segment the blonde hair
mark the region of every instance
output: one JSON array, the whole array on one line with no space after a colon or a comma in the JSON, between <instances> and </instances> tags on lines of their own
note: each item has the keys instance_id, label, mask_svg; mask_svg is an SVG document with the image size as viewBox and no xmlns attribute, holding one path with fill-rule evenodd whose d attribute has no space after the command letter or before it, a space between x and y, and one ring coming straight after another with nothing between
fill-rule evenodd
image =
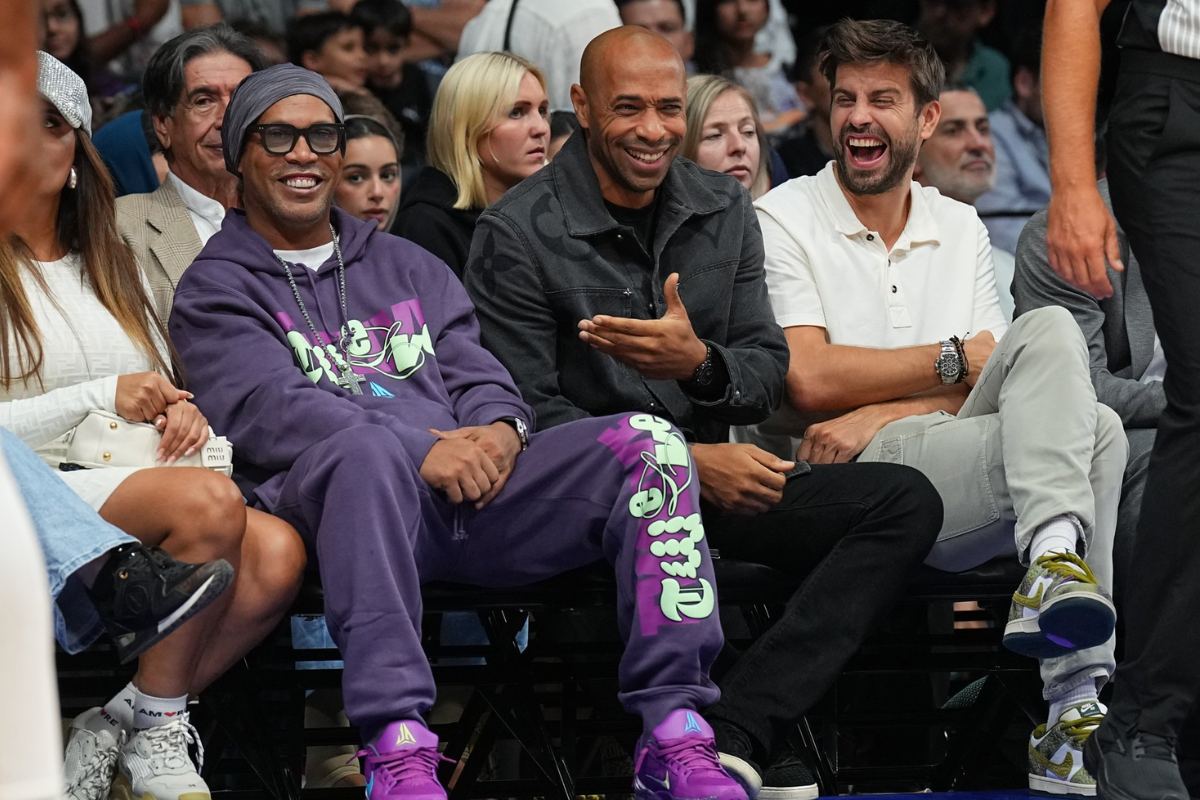
<instances>
[{"instance_id":1,"label":"blonde hair","mask_svg":"<svg viewBox=\"0 0 1200 800\"><path fill-rule=\"evenodd\" d=\"M542 72L527 59L505 52L492 52L471 55L451 67L441 81L432 106L427 139L427 155L431 165L447 175L459 191L454 209L484 208L487 204L486 193L478 142L504 119L516 101L522 79L527 73L533 75L545 91L546 83Z\"/></svg>"},{"instance_id":2,"label":"blonde hair","mask_svg":"<svg viewBox=\"0 0 1200 800\"><path fill-rule=\"evenodd\" d=\"M695 160L702 140L704 124L712 104L716 99L731 90L744 100L751 112L760 149L759 160L750 193L753 199L759 198L770 189L770 150L755 101L750 93L743 87L721 76L713 75L699 75L689 78L686 103L687 131L681 149L684 157Z\"/></svg>"}]
</instances>

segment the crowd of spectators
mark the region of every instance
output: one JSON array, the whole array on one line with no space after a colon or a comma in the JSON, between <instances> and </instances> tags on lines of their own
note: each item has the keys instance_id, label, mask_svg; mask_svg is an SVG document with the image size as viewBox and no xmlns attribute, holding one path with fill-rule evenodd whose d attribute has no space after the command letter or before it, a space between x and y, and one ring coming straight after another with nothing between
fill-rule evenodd
<instances>
[{"instance_id":1,"label":"crowd of spectators","mask_svg":"<svg viewBox=\"0 0 1200 800\"><path fill-rule=\"evenodd\" d=\"M361 728L366 769L310 766L309 786L365 785L368 798L439 798L437 738L425 725L436 691L420 646L422 581L517 585L605 558L616 567L622 636L621 703L645 723L634 768L637 797L815 798L813 771L790 749L788 730L815 705L922 564L957 572L1005 556L1028 568L1003 627L1006 647L1040 661L1047 714L1028 742L1029 787L1042 793L1096 795L1082 747L1106 715L1099 693L1116 669L1116 627L1167 368L1135 260L1124 237L1112 296L1098 300L1056 276L1046 246L1050 169L1036 19L997 43L998 0L918 0L905 19L844 20L796 30L781 0L39 0L40 169L0 242L0 428L19 489L63 492L71 536L48 536L46 516L32 518L50 576L59 644L74 653L106 630L139 672L119 694L70 723L65 768L71 800L102 800L115 780L158 800L196 800L208 793L192 755L188 703L280 622L310 565L321 564L327 619L311 632L345 657L344 699L315 696L312 713ZM764 563L795 578L798 588L780 620L751 648L710 676L722 642L709 543L729 557ZM148 424L163 435L151 466L80 469L66 456L71 434L93 412ZM201 455L217 433L233 442L233 472L167 468ZM122 580L163 587L150 609L130 610ZM447 624L457 644L486 640L469 614Z\"/></svg>"}]
</instances>

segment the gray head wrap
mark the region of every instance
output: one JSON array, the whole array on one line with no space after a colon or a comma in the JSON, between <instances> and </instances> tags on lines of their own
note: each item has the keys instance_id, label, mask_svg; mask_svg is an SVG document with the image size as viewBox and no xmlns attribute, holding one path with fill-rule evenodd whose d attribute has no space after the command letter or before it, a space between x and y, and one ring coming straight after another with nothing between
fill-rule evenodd
<instances>
[{"instance_id":1,"label":"gray head wrap","mask_svg":"<svg viewBox=\"0 0 1200 800\"><path fill-rule=\"evenodd\" d=\"M239 176L238 166L243 150L247 131L269 107L285 98L298 95L312 95L326 103L333 112L337 122L344 122L344 112L341 102L326 80L317 73L292 64L281 64L252 74L245 78L234 92L226 109L222 129L223 153L227 171Z\"/></svg>"},{"instance_id":2,"label":"gray head wrap","mask_svg":"<svg viewBox=\"0 0 1200 800\"><path fill-rule=\"evenodd\" d=\"M91 135L92 112L85 83L83 79L61 62L46 52L39 51L37 55L38 61L37 89L58 111L72 128L78 129L82 128L87 134Z\"/></svg>"}]
</instances>

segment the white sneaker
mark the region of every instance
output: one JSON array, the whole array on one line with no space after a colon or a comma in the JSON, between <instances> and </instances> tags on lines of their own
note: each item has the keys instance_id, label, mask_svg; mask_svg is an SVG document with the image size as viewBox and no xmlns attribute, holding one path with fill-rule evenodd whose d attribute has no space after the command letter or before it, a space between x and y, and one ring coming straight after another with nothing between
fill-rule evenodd
<instances>
[{"instance_id":1,"label":"white sneaker","mask_svg":"<svg viewBox=\"0 0 1200 800\"><path fill-rule=\"evenodd\" d=\"M65 795L72 800L102 800L108 796L121 747L125 739L125 731L118 726L109 726L97 722L102 712L98 706L82 714L71 723L64 761Z\"/></svg>"},{"instance_id":2,"label":"white sneaker","mask_svg":"<svg viewBox=\"0 0 1200 800\"><path fill-rule=\"evenodd\" d=\"M197 769L203 765L203 749L187 713L183 712L170 722L141 731L131 736L121 749L119 763L120 773L114 783L110 800L211 800L209 789L200 776ZM200 765L193 764L187 748L192 742L197 745Z\"/></svg>"}]
</instances>

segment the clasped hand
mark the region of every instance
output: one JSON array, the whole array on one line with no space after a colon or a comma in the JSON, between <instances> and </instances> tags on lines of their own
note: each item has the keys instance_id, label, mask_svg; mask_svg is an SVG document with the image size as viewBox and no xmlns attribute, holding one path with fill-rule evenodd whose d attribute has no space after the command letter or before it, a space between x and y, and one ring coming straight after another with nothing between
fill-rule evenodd
<instances>
[{"instance_id":1,"label":"clasped hand","mask_svg":"<svg viewBox=\"0 0 1200 800\"><path fill-rule=\"evenodd\" d=\"M474 502L476 509L481 509L497 496L511 475L517 455L521 452L521 441L514 428L503 420L487 426L466 427L451 431L429 430L440 438L429 451L419 471L422 478L433 487L443 492L451 503Z\"/></svg>"},{"instance_id":2,"label":"clasped hand","mask_svg":"<svg viewBox=\"0 0 1200 800\"><path fill-rule=\"evenodd\" d=\"M131 422L151 423L161 432L162 437L156 456L156 465L171 466L180 458L192 456L207 442L209 431L207 420L195 405L187 401L195 397L189 392L177 388L156 371L118 376L115 408L118 414Z\"/></svg>"}]
</instances>

